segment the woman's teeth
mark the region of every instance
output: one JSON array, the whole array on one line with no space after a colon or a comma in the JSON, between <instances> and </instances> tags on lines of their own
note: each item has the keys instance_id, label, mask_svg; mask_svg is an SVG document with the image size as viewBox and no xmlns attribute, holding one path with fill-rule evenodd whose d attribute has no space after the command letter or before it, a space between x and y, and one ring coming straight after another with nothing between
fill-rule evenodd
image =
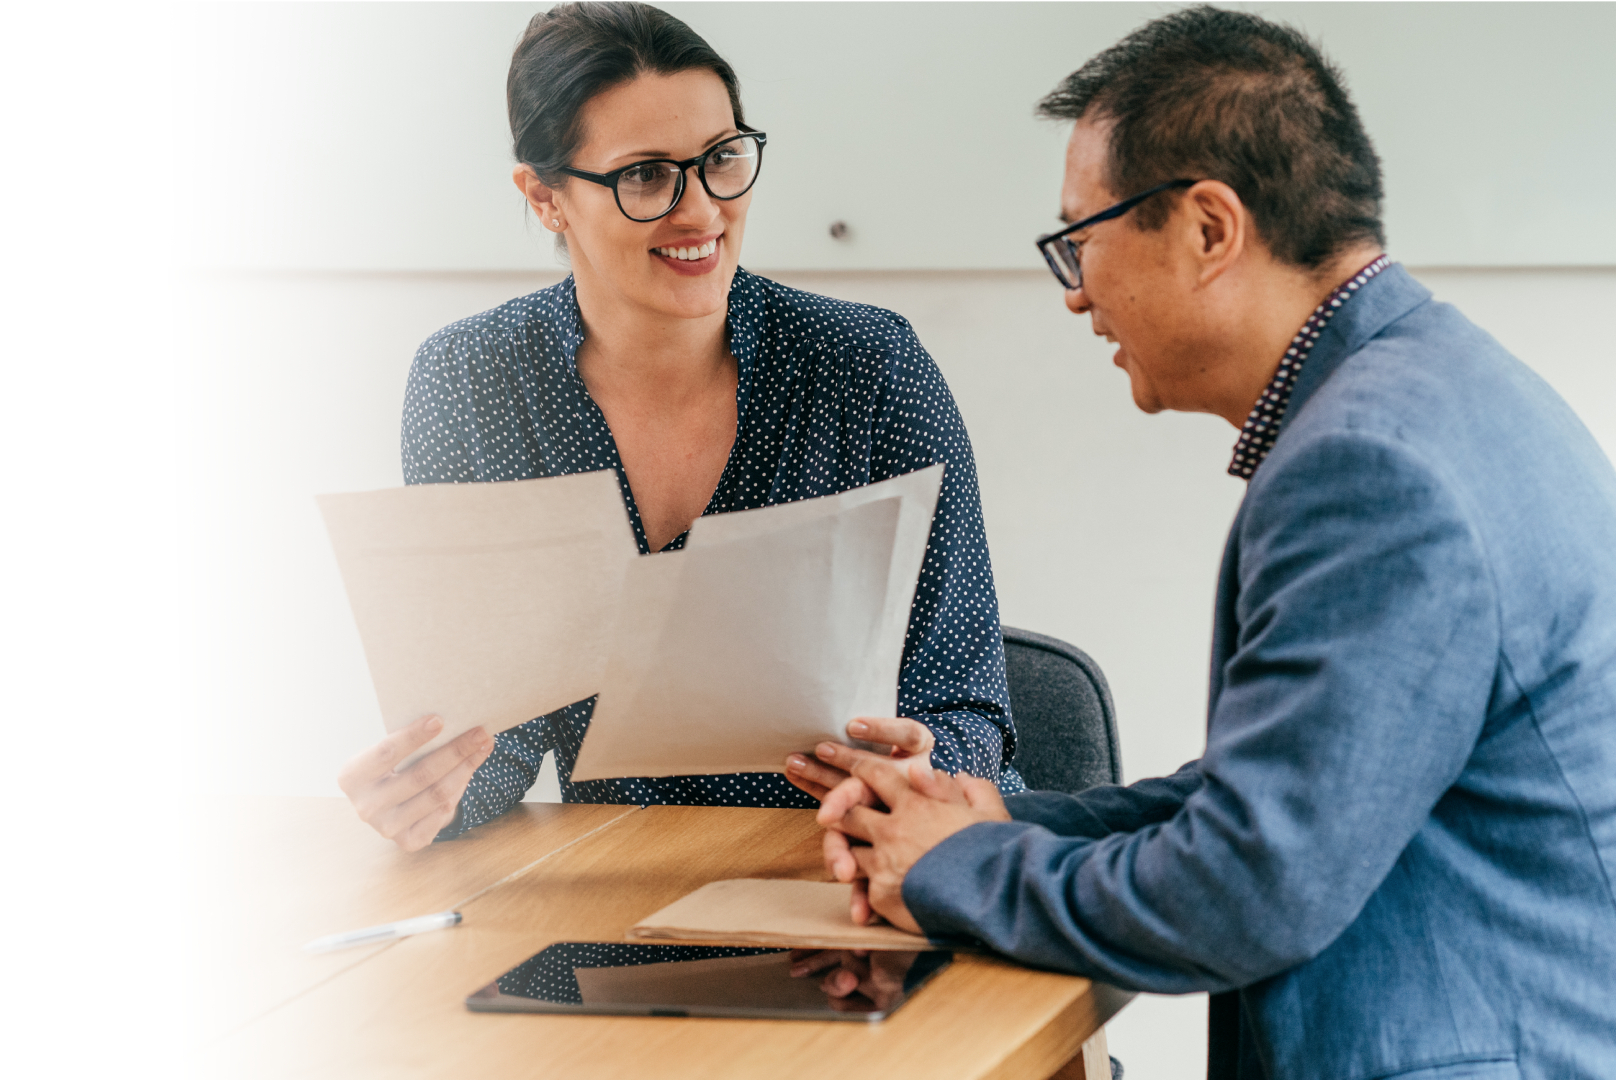
<instances>
[{"instance_id":1,"label":"woman's teeth","mask_svg":"<svg viewBox=\"0 0 1616 1080\"><path fill-rule=\"evenodd\" d=\"M716 249L718 241L717 238L695 247L664 247L652 249L655 253L668 257L688 261L701 259L710 256Z\"/></svg>"}]
</instances>

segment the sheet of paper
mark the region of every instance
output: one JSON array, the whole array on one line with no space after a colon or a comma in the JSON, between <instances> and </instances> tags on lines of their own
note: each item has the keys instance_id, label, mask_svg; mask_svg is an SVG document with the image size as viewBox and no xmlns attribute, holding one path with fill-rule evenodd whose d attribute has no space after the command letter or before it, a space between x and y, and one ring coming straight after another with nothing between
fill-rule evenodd
<instances>
[{"instance_id":1,"label":"sheet of paper","mask_svg":"<svg viewBox=\"0 0 1616 1080\"><path fill-rule=\"evenodd\" d=\"M623 589L600 697L572 774L574 781L612 777L782 771L788 753L809 750L822 739L845 739L845 723L874 704L895 705L896 665L891 668L891 688L873 703L861 674L888 623L887 596L903 499L893 495L754 535L640 558L630 567Z\"/></svg>"},{"instance_id":2,"label":"sheet of paper","mask_svg":"<svg viewBox=\"0 0 1616 1080\"><path fill-rule=\"evenodd\" d=\"M445 718L445 729L416 758L476 725L498 732L595 694L603 684L610 626L626 570L636 562L637 548L614 472L604 471L546 479L496 483L424 485L319 498L366 654L388 732L433 712Z\"/></svg>"},{"instance_id":3,"label":"sheet of paper","mask_svg":"<svg viewBox=\"0 0 1616 1080\"><path fill-rule=\"evenodd\" d=\"M851 885L843 883L763 879L735 879L712 882L636 923L627 933L628 940L672 940L689 942L819 948L851 948L918 950L941 948L927 939L886 924L862 926L853 923L849 912Z\"/></svg>"},{"instance_id":4,"label":"sheet of paper","mask_svg":"<svg viewBox=\"0 0 1616 1080\"><path fill-rule=\"evenodd\" d=\"M778 529L796 527L816 519L897 495L902 501L883 607L883 622L860 676L854 713L849 715L891 716L896 714L898 677L911 609L930 534L945 468L939 463L910 473L830 496L753 510L702 517L692 527L686 550L758 536Z\"/></svg>"}]
</instances>

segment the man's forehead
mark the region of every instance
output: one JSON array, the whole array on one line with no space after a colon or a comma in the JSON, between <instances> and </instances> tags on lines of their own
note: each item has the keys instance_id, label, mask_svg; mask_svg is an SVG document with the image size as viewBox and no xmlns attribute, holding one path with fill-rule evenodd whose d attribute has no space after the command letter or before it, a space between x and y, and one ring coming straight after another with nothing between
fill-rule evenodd
<instances>
[{"instance_id":1,"label":"man's forehead","mask_svg":"<svg viewBox=\"0 0 1616 1080\"><path fill-rule=\"evenodd\" d=\"M1105 175L1109 151L1110 124L1080 120L1074 127L1068 142L1064 175L1060 200L1060 216L1068 224L1098 212L1116 201L1109 189Z\"/></svg>"}]
</instances>

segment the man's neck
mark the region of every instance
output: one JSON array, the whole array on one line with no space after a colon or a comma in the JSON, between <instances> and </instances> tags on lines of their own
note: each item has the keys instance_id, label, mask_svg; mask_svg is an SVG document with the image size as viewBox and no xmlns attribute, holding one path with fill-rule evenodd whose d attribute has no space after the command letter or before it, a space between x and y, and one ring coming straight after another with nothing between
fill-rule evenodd
<instances>
[{"instance_id":1,"label":"man's neck","mask_svg":"<svg viewBox=\"0 0 1616 1080\"><path fill-rule=\"evenodd\" d=\"M1252 284L1229 338L1237 354L1224 369L1228 374L1213 410L1237 429L1242 427L1265 387L1273 380L1287 348L1310 316L1342 283L1382 254L1378 245L1366 244L1348 250L1316 271L1302 271L1272 263Z\"/></svg>"}]
</instances>

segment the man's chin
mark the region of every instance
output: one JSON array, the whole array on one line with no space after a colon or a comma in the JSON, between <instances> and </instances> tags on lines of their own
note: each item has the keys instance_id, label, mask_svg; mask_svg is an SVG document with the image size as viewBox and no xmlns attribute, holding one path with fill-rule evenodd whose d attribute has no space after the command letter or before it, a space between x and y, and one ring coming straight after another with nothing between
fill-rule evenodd
<instances>
[{"instance_id":1,"label":"man's chin","mask_svg":"<svg viewBox=\"0 0 1616 1080\"><path fill-rule=\"evenodd\" d=\"M1137 408L1147 414L1157 414L1166 408L1151 388L1140 385L1138 381L1132 381L1131 386L1132 396Z\"/></svg>"}]
</instances>

